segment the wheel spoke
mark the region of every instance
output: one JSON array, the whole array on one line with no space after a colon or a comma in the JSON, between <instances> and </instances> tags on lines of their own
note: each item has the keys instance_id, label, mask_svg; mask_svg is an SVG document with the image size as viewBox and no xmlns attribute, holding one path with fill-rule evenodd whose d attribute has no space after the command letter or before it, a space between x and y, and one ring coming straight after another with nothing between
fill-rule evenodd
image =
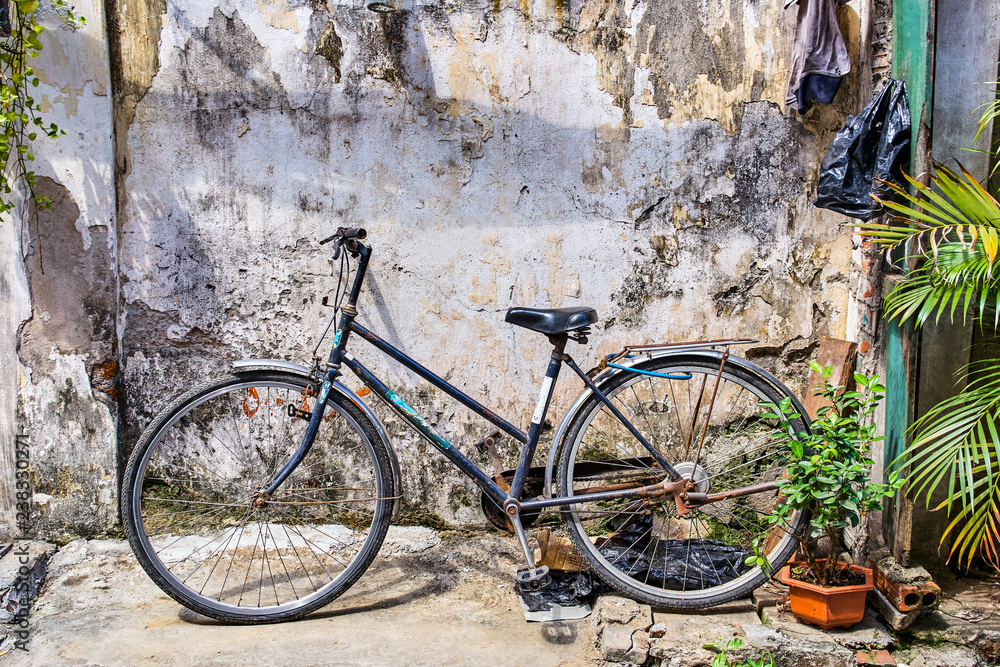
<instances>
[{"instance_id":1,"label":"wheel spoke","mask_svg":"<svg viewBox=\"0 0 1000 667\"><path fill-rule=\"evenodd\" d=\"M123 505L127 536L146 570L155 572L163 590L201 614L227 620L262 622L301 616L339 596L369 565L385 536L391 511L392 481L384 446L373 426L351 402L337 394L331 395L323 422L307 455L269 500L254 503L256 496L300 446L308 422L288 416L283 407L299 400L306 381L292 374L263 371L223 379L193 390L170 406L157 421L162 425L144 435L130 461Z\"/></svg>"},{"instance_id":2,"label":"wheel spoke","mask_svg":"<svg viewBox=\"0 0 1000 667\"><path fill-rule=\"evenodd\" d=\"M756 538L763 545L769 533L779 538L766 555L773 564L786 560L794 549L793 528L773 529L768 518L774 515L779 494L772 489L692 507L679 515L675 498L639 500L639 506L608 500L577 503L564 513L571 538L596 572L641 601L668 607L692 608L739 597L764 581L763 572L744 563ZM641 361L634 367L670 375L686 375L689 379L679 380L626 371L611 376L600 389L674 468L709 495L779 479L785 456L772 436L778 422L763 418L765 402L778 403L783 396L770 381L728 361L721 372L718 358L686 360L666 357L647 362ZM626 429L596 397L583 404L578 413L570 417L559 465L560 495L578 496L618 485L645 486L663 479L664 475ZM791 520L800 526L803 518L799 513Z\"/></svg>"}]
</instances>

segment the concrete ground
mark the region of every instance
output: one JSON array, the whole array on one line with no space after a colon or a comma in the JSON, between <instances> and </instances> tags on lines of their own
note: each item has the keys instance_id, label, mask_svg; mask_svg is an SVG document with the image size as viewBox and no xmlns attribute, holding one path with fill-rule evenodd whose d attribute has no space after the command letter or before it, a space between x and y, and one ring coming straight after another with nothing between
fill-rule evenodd
<instances>
[{"instance_id":1,"label":"concrete ground","mask_svg":"<svg viewBox=\"0 0 1000 667\"><path fill-rule=\"evenodd\" d=\"M776 667L856 667L860 664L895 664L908 667L979 667L1000 662L1000 578L954 580L939 574L944 601L939 612L921 618L901 633L894 633L870 610L864 621L851 629L825 632L798 622L783 608L781 587L769 584L749 599L698 612L665 613L610 594L598 598L593 617L577 621L528 623L511 585L521 557L514 538L494 533L457 534L416 527L392 527L382 550L367 574L339 600L304 620L266 626L229 626L190 612L162 593L142 571L123 540L77 540L58 550L48 561L47 577L27 623L27 652L13 646L17 626L5 623L16 608L0 594L0 667L44 665L472 665L589 666L708 667L717 656L709 644L740 637L744 646L729 653L729 665L771 656ZM18 550L28 548L43 565L54 546L37 543L18 543L0 562L0 589L9 590Z\"/></svg>"},{"instance_id":2,"label":"concrete ground","mask_svg":"<svg viewBox=\"0 0 1000 667\"><path fill-rule=\"evenodd\" d=\"M59 550L51 560L46 583L30 617L28 652L13 649L0 657L0 666L105 665L410 665L480 665L573 666L594 665L596 653L589 620L528 624L511 585L519 558L515 541L499 535L441 536L427 528L393 528L376 562L356 586L328 607L302 621L266 626L228 626L189 612L160 591L146 576L123 541L75 541Z\"/></svg>"}]
</instances>

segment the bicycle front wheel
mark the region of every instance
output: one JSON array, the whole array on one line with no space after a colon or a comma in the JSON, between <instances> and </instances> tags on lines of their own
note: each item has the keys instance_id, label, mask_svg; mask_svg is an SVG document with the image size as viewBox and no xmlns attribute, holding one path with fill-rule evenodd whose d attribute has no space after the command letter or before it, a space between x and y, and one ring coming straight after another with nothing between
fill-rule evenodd
<instances>
[{"instance_id":1,"label":"bicycle front wheel","mask_svg":"<svg viewBox=\"0 0 1000 667\"><path fill-rule=\"evenodd\" d=\"M276 371L256 371L212 381L183 395L161 413L141 437L127 468L121 503L126 532L135 556L154 582L178 602L203 615L235 623L266 623L300 617L329 603L353 584L368 567L382 543L390 521L394 491L386 446L367 417L345 397L331 392L319 431L308 454L269 499L259 495L300 445L315 400L302 394L308 380L294 374Z\"/></svg>"},{"instance_id":2,"label":"bicycle front wheel","mask_svg":"<svg viewBox=\"0 0 1000 667\"><path fill-rule=\"evenodd\" d=\"M780 527L768 523L782 499L772 484L783 475L785 457L777 419L768 418L763 402L778 403L787 393L746 366L708 357L691 355L655 358L633 366L656 375L627 370L611 377L599 388L642 435L683 477L691 480L700 493L714 495L762 484L760 490L703 505L681 514L673 498L654 500L638 498L613 499L572 505L563 513L569 534L592 568L610 585L637 600L656 606L681 609L702 608L744 596L767 580L768 572L745 563L756 547L776 571L792 554L808 517L799 511ZM660 483L667 475L650 454L602 402L594 396L582 405L569 425L559 461L558 480L560 494L565 497L610 490L621 490Z\"/></svg>"}]
</instances>

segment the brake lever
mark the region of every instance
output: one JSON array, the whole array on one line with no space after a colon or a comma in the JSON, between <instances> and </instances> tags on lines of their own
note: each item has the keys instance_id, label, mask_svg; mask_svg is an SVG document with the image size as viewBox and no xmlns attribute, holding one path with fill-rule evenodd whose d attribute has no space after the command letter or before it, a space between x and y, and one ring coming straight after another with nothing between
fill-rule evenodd
<instances>
[{"instance_id":1,"label":"brake lever","mask_svg":"<svg viewBox=\"0 0 1000 667\"><path fill-rule=\"evenodd\" d=\"M335 249L333 255L333 260L339 259L343 246L339 239L335 245Z\"/></svg>"}]
</instances>

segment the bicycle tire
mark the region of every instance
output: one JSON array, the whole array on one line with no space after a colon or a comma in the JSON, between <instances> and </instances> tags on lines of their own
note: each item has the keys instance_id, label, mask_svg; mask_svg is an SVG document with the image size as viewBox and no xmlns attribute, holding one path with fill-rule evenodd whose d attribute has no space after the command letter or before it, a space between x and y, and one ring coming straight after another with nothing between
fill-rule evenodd
<instances>
[{"instance_id":1,"label":"bicycle tire","mask_svg":"<svg viewBox=\"0 0 1000 667\"><path fill-rule=\"evenodd\" d=\"M765 521L781 500L777 489L703 505L680 517L673 499L657 502L626 499L577 504L563 510L565 525L580 554L606 583L636 600L663 608L682 609L703 608L747 596L770 576L763 568L745 564L756 538L774 573L792 556L809 515L796 511L782 527L768 528ZM765 419L762 402L778 403L789 393L756 372L750 364L727 361L719 374L722 358L693 355L655 358L638 363L632 368L672 376L668 379L625 369L603 382L599 388L681 475L693 480L701 493L714 493L777 479L783 472L781 441L772 437L780 427L777 419ZM595 395L583 403L571 419L559 459L558 488L561 496L581 495L599 486L630 484L637 486L659 483L667 476L645 449ZM705 420L713 392L716 396L706 427ZM792 430L799 432L803 425L796 420Z\"/></svg>"},{"instance_id":2,"label":"bicycle tire","mask_svg":"<svg viewBox=\"0 0 1000 667\"><path fill-rule=\"evenodd\" d=\"M310 412L315 400L301 394L308 378L282 371L260 370L222 377L199 386L179 397L158 415L142 435L126 469L121 505L125 530L134 554L151 579L178 603L208 617L239 624L269 623L299 618L330 603L359 579L377 554L389 526L395 492L386 445L365 415L346 397L331 391L321 427L308 454L268 501L259 507L253 500L298 447L308 418L290 413L288 405Z\"/></svg>"}]
</instances>

